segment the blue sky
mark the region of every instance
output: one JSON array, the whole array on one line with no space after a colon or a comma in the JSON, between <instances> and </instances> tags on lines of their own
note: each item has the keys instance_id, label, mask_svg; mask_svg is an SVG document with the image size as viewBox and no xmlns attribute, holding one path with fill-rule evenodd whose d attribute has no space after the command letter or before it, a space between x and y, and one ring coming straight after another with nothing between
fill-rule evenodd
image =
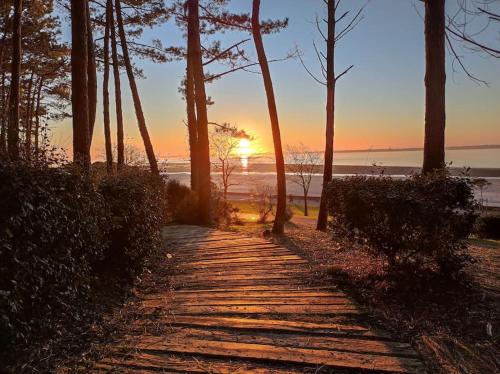
<instances>
[{"instance_id":1,"label":"blue sky","mask_svg":"<svg viewBox=\"0 0 500 374\"><path fill-rule=\"evenodd\" d=\"M342 41L337 50L336 63L339 71L353 63L354 67L337 85L336 110L336 148L341 149L421 146L423 141L424 97L424 53L422 7L419 1L409 0L343 0L344 9L356 9L365 4L364 18L357 28ZM472 82L461 71L453 72L452 57L448 57L447 110L447 143L451 145L500 143L500 60L465 51L464 62L477 76L489 82L489 88ZM309 77L297 59L272 64L271 71L274 82L284 144L304 143L315 149L323 149L325 89ZM147 78L138 82L146 118L157 153L163 156L185 155L187 151L184 104L177 90L184 71L183 62L174 62L160 65L142 61L136 61L144 70ZM271 150L272 141L261 75L238 72L209 85L206 91L216 101L209 111L210 121L231 122L255 134L258 149L264 151ZM321 45L314 23L315 13L323 17L326 11L322 0L262 0L261 18L290 18L289 28L280 33L265 37L264 42L269 58L280 58L298 46L304 53L304 60L311 70L320 72L312 46L313 39ZM177 45L183 43L180 32L172 22L144 33L144 42L159 37L165 45ZM132 143L141 144L125 76L122 75L126 132ZM57 124L53 139L63 146L70 146L70 121ZM98 156L102 149L102 117L99 109L93 153ZM232 0L232 9L249 12L251 8L251 0ZM489 42L500 46L499 27L481 36ZM220 38L226 46L242 35L228 34ZM255 56L252 41L246 43L245 49ZM450 12L454 1L449 0Z\"/></svg>"}]
</instances>

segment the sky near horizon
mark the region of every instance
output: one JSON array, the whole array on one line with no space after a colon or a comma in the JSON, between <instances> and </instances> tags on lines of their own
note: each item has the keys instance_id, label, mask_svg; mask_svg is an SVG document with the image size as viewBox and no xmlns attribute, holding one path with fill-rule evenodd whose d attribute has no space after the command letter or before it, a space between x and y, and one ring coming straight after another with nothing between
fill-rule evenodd
<instances>
[{"instance_id":1,"label":"sky near horizon","mask_svg":"<svg viewBox=\"0 0 500 374\"><path fill-rule=\"evenodd\" d=\"M341 41L336 53L336 65L339 72L352 64L354 68L338 82L336 97L336 119L335 148L347 149L421 147L423 143L424 120L424 36L421 3L415 0L349 0L342 3L356 10L365 3L364 19L353 32ZM451 55L447 57L447 145L500 144L500 60L464 50L464 62L473 73L489 83L488 87L472 82L456 67L454 73ZM271 69L280 121L283 145L294 145L301 142L314 150L322 150L324 146L325 106L325 87L313 81L296 58L271 64ZM188 154L187 130L183 122L185 118L185 104L177 90L185 69L184 61L156 64L139 60L134 60L144 71L146 78L137 81L147 123L156 153L162 157L181 157ZM255 138L253 148L260 152L272 151L272 139L262 76L241 71L227 76L207 86L207 93L216 102L209 110L209 121L229 122L251 133ZM311 70L319 73L319 68L312 44L313 40L322 45L314 24L315 14L324 15L326 11L322 0L262 0L261 19L289 17L289 27L280 33L263 37L268 59L283 57L297 46L304 52L304 61ZM129 142L141 146L141 141L125 74L122 74L123 103L126 136ZM145 32L143 40L161 39L165 45L183 45L181 31L172 22ZM53 141L64 148L71 148L71 120L66 120L53 126ZM92 152L95 159L101 158L103 153L101 89L99 85L99 106ZM251 0L232 0L231 10L251 12ZM500 46L500 35L498 26L481 37ZM228 33L220 37L224 47L240 39L242 34ZM245 44L245 49L255 57L252 40ZM114 106L111 106L112 133L115 134Z\"/></svg>"}]
</instances>

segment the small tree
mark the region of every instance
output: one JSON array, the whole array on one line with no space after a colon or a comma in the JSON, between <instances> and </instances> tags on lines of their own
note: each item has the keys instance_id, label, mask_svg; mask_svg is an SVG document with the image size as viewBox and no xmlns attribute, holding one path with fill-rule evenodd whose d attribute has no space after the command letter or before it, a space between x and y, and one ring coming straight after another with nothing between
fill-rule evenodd
<instances>
[{"instance_id":1,"label":"small tree","mask_svg":"<svg viewBox=\"0 0 500 374\"><path fill-rule=\"evenodd\" d=\"M272 186L265 184L257 184L254 188L252 192L252 199L257 209L259 216L258 223L265 223L268 217L273 211L274 207L273 200L273 195L275 190Z\"/></svg>"},{"instance_id":2,"label":"small tree","mask_svg":"<svg viewBox=\"0 0 500 374\"><path fill-rule=\"evenodd\" d=\"M487 179L483 178L477 178L472 180L472 185L480 190L480 205L482 210L484 210L484 202L483 193L487 186L491 185L491 184Z\"/></svg>"},{"instance_id":3,"label":"small tree","mask_svg":"<svg viewBox=\"0 0 500 374\"><path fill-rule=\"evenodd\" d=\"M288 160L287 167L287 171L292 174L290 180L297 184L302 188L304 201L304 216L308 216L308 197L311 181L316 168L320 163L321 158L319 154L311 151L301 143L297 146L287 146L287 156Z\"/></svg>"},{"instance_id":4,"label":"small tree","mask_svg":"<svg viewBox=\"0 0 500 374\"><path fill-rule=\"evenodd\" d=\"M221 187L223 194L224 201L227 201L227 193L230 186L235 185L230 179L238 163L235 152L239 145L241 139L248 139L249 137L244 131L240 131L236 127L224 124L216 127L211 133L210 139L211 145L211 151L213 159L217 160L214 164L215 169L221 172Z\"/></svg>"}]
</instances>

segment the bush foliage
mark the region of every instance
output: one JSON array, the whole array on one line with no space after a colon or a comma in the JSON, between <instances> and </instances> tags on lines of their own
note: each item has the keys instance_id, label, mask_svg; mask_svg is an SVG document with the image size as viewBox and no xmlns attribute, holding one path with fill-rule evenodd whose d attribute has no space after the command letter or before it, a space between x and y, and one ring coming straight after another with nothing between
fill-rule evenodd
<instances>
[{"instance_id":1,"label":"bush foliage","mask_svg":"<svg viewBox=\"0 0 500 374\"><path fill-rule=\"evenodd\" d=\"M88 178L71 169L28 166L24 164L0 163L0 248L0 350L27 342L32 336L42 339L57 332L61 323L79 323L82 313L89 308L88 301L96 286L98 278L105 273L114 272L121 277L139 272L146 256L157 248L162 211L162 182L151 178L147 173L131 172L95 183Z\"/></svg>"},{"instance_id":2,"label":"bush foliage","mask_svg":"<svg viewBox=\"0 0 500 374\"><path fill-rule=\"evenodd\" d=\"M425 176L417 175L406 178L393 178L385 176L355 176L333 181L329 187L329 207L333 220L332 225L336 232L367 244L374 254L385 256L390 270L409 266L415 269L429 268L438 269L444 274L452 275L460 271L468 260L464 239L468 237L472 230L476 216L476 205L470 181L465 178L453 178L443 173Z\"/></svg>"},{"instance_id":3,"label":"bush foliage","mask_svg":"<svg viewBox=\"0 0 500 374\"><path fill-rule=\"evenodd\" d=\"M483 215L478 219L477 228L477 234L482 238L489 239L493 239L500 240L500 213L487 213Z\"/></svg>"}]
</instances>

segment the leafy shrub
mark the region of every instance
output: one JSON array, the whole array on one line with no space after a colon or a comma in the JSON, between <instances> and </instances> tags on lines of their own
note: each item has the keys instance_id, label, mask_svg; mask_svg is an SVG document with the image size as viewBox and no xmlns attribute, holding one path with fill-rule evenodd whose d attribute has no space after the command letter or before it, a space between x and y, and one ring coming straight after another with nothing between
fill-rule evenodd
<instances>
[{"instance_id":1,"label":"leafy shrub","mask_svg":"<svg viewBox=\"0 0 500 374\"><path fill-rule=\"evenodd\" d=\"M164 182L146 173L131 169L115 177L108 177L100 180L97 186L87 177L70 168L38 166L34 167L21 163L0 163L0 269L0 353L8 348L12 349L20 344L33 343L34 336L38 342L51 337L64 326L80 324L84 315L92 310L91 298L99 291L99 284L110 275L114 278L126 281L141 270L147 256L154 253L158 249L160 229L165 211L165 189Z\"/></svg>"},{"instance_id":2,"label":"leafy shrub","mask_svg":"<svg viewBox=\"0 0 500 374\"><path fill-rule=\"evenodd\" d=\"M169 180L166 187L167 203L168 211L170 220L177 223L190 224L196 224L198 219L197 208L197 195L188 187L175 180Z\"/></svg>"},{"instance_id":3,"label":"leafy shrub","mask_svg":"<svg viewBox=\"0 0 500 374\"><path fill-rule=\"evenodd\" d=\"M481 216L478 220L477 225L477 230L476 228L477 233L481 238L494 239L500 239L500 214L485 214Z\"/></svg>"},{"instance_id":4,"label":"leafy shrub","mask_svg":"<svg viewBox=\"0 0 500 374\"><path fill-rule=\"evenodd\" d=\"M228 225L234 223L239 223L240 221L237 215L240 209L234 206L225 198L223 193L214 182L212 185L212 210L213 220L215 224Z\"/></svg>"},{"instance_id":5,"label":"leafy shrub","mask_svg":"<svg viewBox=\"0 0 500 374\"><path fill-rule=\"evenodd\" d=\"M329 207L333 220L333 226L336 232L366 243L374 253L385 257L391 270L408 266L415 268L436 267L444 274L450 275L459 271L469 259L463 239L468 237L473 227L476 216L476 204L469 179L454 178L442 173L423 176L419 175L398 179L385 176L375 177L355 176L333 181L329 187Z\"/></svg>"},{"instance_id":6,"label":"leafy shrub","mask_svg":"<svg viewBox=\"0 0 500 374\"><path fill-rule=\"evenodd\" d=\"M106 221L108 217L104 201L87 178L70 170L55 168L35 168L20 164L0 164L0 234L0 335L4 341L0 343L26 342L32 332L37 331L37 336L49 333L54 326L52 322L59 318L78 319L78 307L84 303L92 280L90 264L99 260L106 246Z\"/></svg>"},{"instance_id":7,"label":"leafy shrub","mask_svg":"<svg viewBox=\"0 0 500 374\"><path fill-rule=\"evenodd\" d=\"M165 202L166 193L164 181L146 172L135 169L129 169L115 176L104 178L97 187L103 197L111 218L109 222L109 244L104 254L104 258L100 265L106 268L110 267L126 275L133 276L142 270L145 259L159 247L161 224L165 222L167 208Z\"/></svg>"}]
</instances>

